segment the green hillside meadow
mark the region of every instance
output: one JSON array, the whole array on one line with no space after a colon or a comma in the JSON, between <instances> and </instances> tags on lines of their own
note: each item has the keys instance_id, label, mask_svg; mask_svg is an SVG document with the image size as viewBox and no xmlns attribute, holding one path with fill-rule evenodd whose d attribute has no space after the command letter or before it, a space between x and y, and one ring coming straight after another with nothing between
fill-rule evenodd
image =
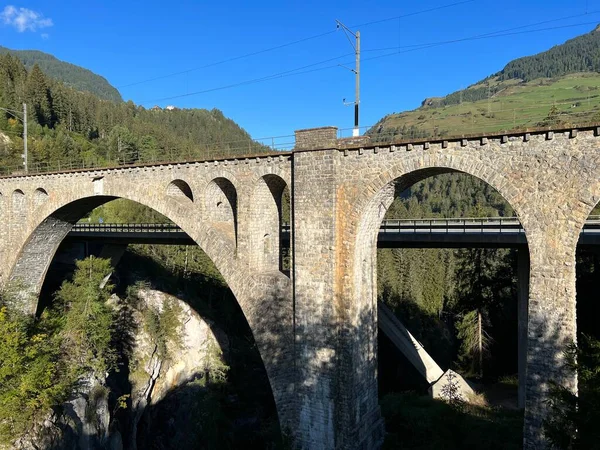
<instances>
[{"instance_id":1,"label":"green hillside meadow","mask_svg":"<svg viewBox=\"0 0 600 450\"><path fill-rule=\"evenodd\" d=\"M369 132L379 138L396 138L403 139L429 137L442 137L481 134L540 127L580 125L600 121L600 73L575 73L552 79L542 78L526 82L511 80L495 83L503 89L488 99L436 107L426 105L414 110L386 116ZM468 89L476 89L482 85L478 84Z\"/></svg>"}]
</instances>

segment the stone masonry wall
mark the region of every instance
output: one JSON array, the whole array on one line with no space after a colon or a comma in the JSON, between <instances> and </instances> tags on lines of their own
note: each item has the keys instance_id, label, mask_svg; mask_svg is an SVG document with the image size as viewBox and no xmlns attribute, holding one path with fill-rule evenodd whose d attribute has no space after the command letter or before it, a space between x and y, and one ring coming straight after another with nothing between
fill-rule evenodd
<instances>
[{"instance_id":1,"label":"stone masonry wall","mask_svg":"<svg viewBox=\"0 0 600 450\"><path fill-rule=\"evenodd\" d=\"M302 130L295 131L295 150L315 150L331 148L337 148L337 127L322 127L320 128Z\"/></svg>"},{"instance_id":2,"label":"stone masonry wall","mask_svg":"<svg viewBox=\"0 0 600 450\"><path fill-rule=\"evenodd\" d=\"M291 427L295 422L294 402L289 400L295 380L293 369L293 315L290 278L279 272L262 272L250 264L257 259L252 253L251 238L251 205L256 204L255 191L265 175L273 174L288 183L291 178L290 155L282 155L248 159L138 167L127 167L71 173L23 176L0 179L0 198L10 198L9 205L4 204L0 218L0 257L3 261L0 271L3 283L10 279L20 282L33 296L23 298L23 309L33 313L36 308L37 296L54 253L74 223L94 208L116 198L126 198L150 207L169 218L183 229L211 258L233 292L252 330L270 380L281 423ZM262 214L265 225L279 220L278 206L271 195L272 207Z\"/></svg>"},{"instance_id":3,"label":"stone masonry wall","mask_svg":"<svg viewBox=\"0 0 600 450\"><path fill-rule=\"evenodd\" d=\"M372 313L375 288L374 264L375 234L389 204L389 191L395 182L405 188L422 179L442 172L457 171L473 175L494 187L514 208L526 231L531 261L528 324L527 372L524 447L528 449L544 448L546 443L542 435L542 422L546 412L545 405L550 381L556 381L576 390L576 378L565 369L562 353L568 343L576 340L575 304L575 251L580 231L586 218L600 197L600 141L596 128L580 131L541 132L448 141L339 149L329 153L334 165L335 204L333 210L337 225L330 243L336 255L334 294L319 300L327 304L341 304L339 309L347 312L338 328L350 330L340 339L335 360L347 360L356 376L346 388L352 392L348 396L335 398L336 414L347 408L354 422L346 433L356 430L354 442L367 442L376 431L365 429L365 421L372 424L377 396L373 355L376 339L376 316ZM296 233L302 233L297 224ZM302 288L296 284L296 293Z\"/></svg>"},{"instance_id":4,"label":"stone masonry wall","mask_svg":"<svg viewBox=\"0 0 600 450\"><path fill-rule=\"evenodd\" d=\"M428 176L455 171L470 174L493 186L512 206L524 227L528 242L530 269L527 329L524 449L543 449L547 444L541 432L549 383L554 380L576 390L576 378L564 368L562 351L576 339L575 302L575 249L583 224L600 197L600 129L559 130L426 142L400 143L386 146L335 140L336 128L298 131L295 153L239 160L97 170L73 173L22 176L0 179L0 273L3 282L19 277L32 292L38 292L53 254L73 223L92 208L117 197L128 198L153 208L173 220L206 251L231 287L252 329L268 373L281 422L295 433L298 446L304 449L375 449L381 444L383 428L377 401L376 237L378 228L392 199L395 182L403 189ZM291 185L293 266L290 279L276 268L276 263L263 239L280 221L280 189ZM23 306L33 312L35 300Z\"/></svg>"}]
</instances>

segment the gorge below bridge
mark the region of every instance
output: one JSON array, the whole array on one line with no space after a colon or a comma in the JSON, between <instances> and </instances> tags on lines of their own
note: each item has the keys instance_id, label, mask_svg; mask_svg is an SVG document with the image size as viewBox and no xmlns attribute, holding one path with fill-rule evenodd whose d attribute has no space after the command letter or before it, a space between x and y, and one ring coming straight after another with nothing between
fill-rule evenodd
<instances>
[{"instance_id":1,"label":"gorge below bridge","mask_svg":"<svg viewBox=\"0 0 600 450\"><path fill-rule=\"evenodd\" d=\"M297 445L304 449L376 449L382 444L384 429L377 396L377 245L379 228L395 194L422 180L441 173L462 172L478 178L496 189L512 207L522 228L521 277L519 360L522 398L525 406L524 449L546 448L542 425L551 381L576 390L578 380L564 365L563 351L576 339L575 251L586 220L600 198L600 127L588 127L381 144L371 144L367 137L337 139L335 127L296 131L295 151L217 160L94 169L56 173L24 174L0 178L0 248L2 284L17 279L24 288L21 308L33 314L51 260L75 224L91 210L111 200L123 197L154 209L172 221L211 258L235 296L249 324L267 372L282 427L293 431ZM290 243L292 258L289 272L283 270L281 259L284 188L291 192Z\"/></svg>"}]
</instances>

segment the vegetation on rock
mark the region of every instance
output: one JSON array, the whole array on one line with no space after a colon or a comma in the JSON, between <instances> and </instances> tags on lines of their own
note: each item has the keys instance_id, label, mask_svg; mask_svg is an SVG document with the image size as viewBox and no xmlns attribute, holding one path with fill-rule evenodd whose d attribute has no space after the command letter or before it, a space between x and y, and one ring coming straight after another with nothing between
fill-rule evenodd
<instances>
[{"instance_id":1,"label":"vegetation on rock","mask_svg":"<svg viewBox=\"0 0 600 450\"><path fill-rule=\"evenodd\" d=\"M0 443L8 445L16 439L33 433L38 422L50 414L53 408L57 408L73 394L81 377L92 373L103 378L108 370L114 368L115 354L111 347L112 313L105 303L112 286L108 285L100 287L101 280L111 271L108 260L92 258L79 262L73 281L64 282L57 294L57 306L47 311L37 320L22 313L18 306L20 299L5 293L0 297L0 332L4 338L0 342L0 437Z\"/></svg>"}]
</instances>

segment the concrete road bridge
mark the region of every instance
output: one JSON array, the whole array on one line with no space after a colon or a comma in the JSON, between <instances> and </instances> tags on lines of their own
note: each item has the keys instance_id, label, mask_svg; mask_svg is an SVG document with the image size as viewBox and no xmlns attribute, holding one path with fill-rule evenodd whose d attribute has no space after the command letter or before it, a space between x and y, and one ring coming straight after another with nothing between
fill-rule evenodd
<instances>
[{"instance_id":1,"label":"concrete road bridge","mask_svg":"<svg viewBox=\"0 0 600 450\"><path fill-rule=\"evenodd\" d=\"M384 219L380 226L377 238L377 248L518 248L527 246L525 232L517 217L488 218L443 218L421 219ZM162 223L101 223L77 222L65 238L72 242L97 242L117 244L197 245L177 224ZM578 243L578 247L593 247L600 246L600 216L590 216L583 227ZM284 222L280 230L280 241L282 246L289 247L290 237L290 225Z\"/></svg>"},{"instance_id":2,"label":"concrete road bridge","mask_svg":"<svg viewBox=\"0 0 600 450\"><path fill-rule=\"evenodd\" d=\"M297 131L295 151L227 159L9 176L0 178L0 273L2 284L18 278L32 295L23 295L22 308L33 313L46 272L58 247L78 221L97 206L118 198L133 200L166 216L207 253L231 288L251 328L269 377L281 425L293 430L299 447L306 449L373 449L381 445L384 429L377 398L377 330L376 251L380 226L396 191L402 191L420 180L443 173L460 172L473 175L496 189L512 207L522 227L527 251L521 252L521 265L526 271L521 292L528 292L521 304L522 334L519 359L524 362L524 449L539 449L547 447L542 431L550 382L557 382L575 391L578 379L564 367L563 350L576 339L575 252L587 218L600 199L600 127L542 130L372 145L366 138L337 139L335 127ZM290 243L293 255L290 273L283 273L280 258L283 190L287 187L291 193Z\"/></svg>"}]
</instances>

